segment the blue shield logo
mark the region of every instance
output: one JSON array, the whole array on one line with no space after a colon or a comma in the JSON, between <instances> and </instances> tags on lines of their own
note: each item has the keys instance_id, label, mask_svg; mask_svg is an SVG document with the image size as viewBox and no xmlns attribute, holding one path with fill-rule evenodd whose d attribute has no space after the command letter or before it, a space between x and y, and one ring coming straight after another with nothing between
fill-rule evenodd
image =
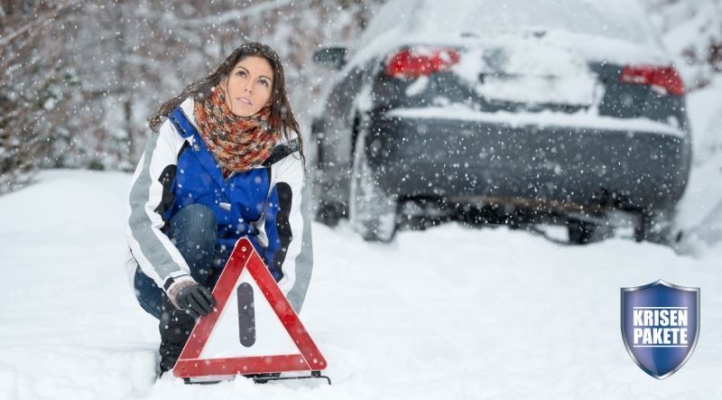
<instances>
[{"instance_id":1,"label":"blue shield logo","mask_svg":"<svg viewBox=\"0 0 722 400\"><path fill-rule=\"evenodd\" d=\"M624 344L631 357L640 368L657 379L663 379L671 375L681 368L690 357L697 343L699 335L700 320L699 316L700 306L700 289L677 286L664 281L658 281L639 287L621 289L621 327Z\"/></svg>"}]
</instances>

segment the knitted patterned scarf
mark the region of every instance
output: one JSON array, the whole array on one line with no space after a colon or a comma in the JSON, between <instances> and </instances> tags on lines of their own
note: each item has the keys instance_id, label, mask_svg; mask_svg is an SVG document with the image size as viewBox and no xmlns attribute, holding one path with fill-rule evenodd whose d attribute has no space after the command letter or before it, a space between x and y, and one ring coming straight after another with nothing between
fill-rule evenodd
<instances>
[{"instance_id":1,"label":"knitted patterned scarf","mask_svg":"<svg viewBox=\"0 0 722 400\"><path fill-rule=\"evenodd\" d=\"M226 179L232 172L241 172L249 170L263 163L270 155L279 138L279 134L271 129L269 123L270 107L266 106L253 116L247 117L239 117L232 113L225 103L225 95L220 86L216 86L210 97L204 100L196 100L194 108L194 114L200 135L220 166Z\"/></svg>"}]
</instances>

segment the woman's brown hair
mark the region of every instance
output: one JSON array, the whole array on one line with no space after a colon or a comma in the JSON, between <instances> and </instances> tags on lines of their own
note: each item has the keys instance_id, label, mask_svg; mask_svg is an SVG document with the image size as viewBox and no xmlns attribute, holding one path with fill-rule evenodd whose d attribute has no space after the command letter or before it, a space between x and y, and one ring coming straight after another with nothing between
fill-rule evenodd
<instances>
[{"instance_id":1,"label":"woman's brown hair","mask_svg":"<svg viewBox=\"0 0 722 400\"><path fill-rule=\"evenodd\" d=\"M277 53L267 45L255 42L250 42L237 47L213 72L202 79L194 82L189 85L178 95L162 104L157 113L149 119L149 126L155 133L159 130L166 117L186 99L191 97L197 100L202 100L209 96L212 90L222 79L226 78L237 64L239 62L249 56L254 56L266 59L272 67L273 73L273 88L271 96L271 101L269 123L272 129L279 131L286 140L291 140L291 132L295 132L298 138L300 154L305 166L305 158L302 139L299 126L292 112L287 96L283 66Z\"/></svg>"}]
</instances>

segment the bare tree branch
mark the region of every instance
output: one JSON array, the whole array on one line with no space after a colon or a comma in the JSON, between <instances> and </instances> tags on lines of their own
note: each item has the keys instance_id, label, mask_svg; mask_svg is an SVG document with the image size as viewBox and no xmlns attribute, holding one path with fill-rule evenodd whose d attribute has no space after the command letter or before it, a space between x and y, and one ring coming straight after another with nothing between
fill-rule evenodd
<instances>
[{"instance_id":1,"label":"bare tree branch","mask_svg":"<svg viewBox=\"0 0 722 400\"><path fill-rule=\"evenodd\" d=\"M10 26L5 29L11 32L5 37L0 36L0 46L7 46L15 39L20 36L37 28L42 25L46 25L50 21L56 18L58 14L72 6L80 4L79 2L71 2L67 0L55 6L56 7L49 10L38 18L29 21L24 25L17 27Z\"/></svg>"},{"instance_id":2,"label":"bare tree branch","mask_svg":"<svg viewBox=\"0 0 722 400\"><path fill-rule=\"evenodd\" d=\"M267 2L230 11L221 13L215 15L202 18L187 19L176 15L169 11L161 13L144 13L140 15L152 18L156 18L160 17L164 19L168 19L178 26L193 28L202 28L216 26L239 20L246 17L257 16L264 12L290 5L299 1L297 0L273 0Z\"/></svg>"}]
</instances>

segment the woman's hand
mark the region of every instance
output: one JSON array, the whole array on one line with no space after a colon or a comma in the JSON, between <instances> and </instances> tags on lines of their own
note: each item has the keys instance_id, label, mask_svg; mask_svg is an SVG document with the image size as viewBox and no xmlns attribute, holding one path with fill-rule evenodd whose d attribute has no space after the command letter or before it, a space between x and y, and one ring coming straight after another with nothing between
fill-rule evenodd
<instances>
[{"instance_id":1,"label":"woman's hand","mask_svg":"<svg viewBox=\"0 0 722 400\"><path fill-rule=\"evenodd\" d=\"M170 289L169 298L172 304L178 309L186 312L194 318L207 315L213 311L216 304L214 297L209 289L193 281L185 281Z\"/></svg>"}]
</instances>

